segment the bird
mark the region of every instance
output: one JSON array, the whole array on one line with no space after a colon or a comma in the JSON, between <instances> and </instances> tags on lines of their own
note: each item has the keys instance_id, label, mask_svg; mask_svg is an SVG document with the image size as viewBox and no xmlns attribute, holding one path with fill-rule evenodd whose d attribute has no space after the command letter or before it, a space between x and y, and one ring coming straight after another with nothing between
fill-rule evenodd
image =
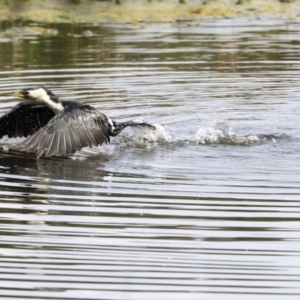
<instances>
[{"instance_id":1,"label":"bird","mask_svg":"<svg viewBox=\"0 0 300 300\"><path fill-rule=\"evenodd\" d=\"M26 139L18 145L18 150L30 153L36 153L37 158L43 156L47 157L56 156L67 156L71 155L85 147L94 147L110 142L110 137L115 137L128 126L143 126L155 130L155 126L145 122L135 122L131 121L123 122L115 122L92 106L75 101L61 101L58 96L44 86L26 88L12 94L13 96L24 100L0 117L0 139L7 135L9 138L26 137Z\"/></svg>"}]
</instances>

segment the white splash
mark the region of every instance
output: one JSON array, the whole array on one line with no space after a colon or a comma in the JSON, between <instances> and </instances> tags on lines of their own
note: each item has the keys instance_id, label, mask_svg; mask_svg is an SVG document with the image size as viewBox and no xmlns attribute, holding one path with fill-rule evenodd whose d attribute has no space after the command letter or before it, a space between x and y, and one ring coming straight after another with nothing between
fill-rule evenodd
<instances>
[{"instance_id":1,"label":"white splash","mask_svg":"<svg viewBox=\"0 0 300 300\"><path fill-rule=\"evenodd\" d=\"M153 147L159 144L170 144L174 142L174 139L171 134L167 132L163 126L156 124L152 124L156 129L154 130L148 127L143 126L135 127L130 127L130 130L128 130L116 138L115 138L114 142L117 142L121 146L130 146L149 147ZM143 122L143 120L133 120L136 122Z\"/></svg>"},{"instance_id":2,"label":"white splash","mask_svg":"<svg viewBox=\"0 0 300 300\"><path fill-rule=\"evenodd\" d=\"M235 134L233 130L229 125L229 124L223 121L214 121L210 127L206 129L199 129L195 136L192 140L198 144L216 144L220 143L221 144L244 145L255 143L259 142L260 139L255 135L239 136Z\"/></svg>"}]
</instances>

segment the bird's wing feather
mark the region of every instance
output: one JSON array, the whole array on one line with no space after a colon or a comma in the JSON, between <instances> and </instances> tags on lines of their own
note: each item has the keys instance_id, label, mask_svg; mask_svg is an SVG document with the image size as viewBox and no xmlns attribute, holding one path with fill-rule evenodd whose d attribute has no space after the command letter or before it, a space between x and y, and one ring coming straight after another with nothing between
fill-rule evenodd
<instances>
[{"instance_id":1,"label":"bird's wing feather","mask_svg":"<svg viewBox=\"0 0 300 300\"><path fill-rule=\"evenodd\" d=\"M109 123L107 121L107 117L96 110L88 106L84 106L80 107L75 107L67 108L62 112L58 114L47 124L30 137L20 144L19 145L21 151L36 153L38 158L44 154L46 157L55 156L68 156L83 148L88 146L91 147L101 145L110 141L109 135L110 131Z\"/></svg>"},{"instance_id":2,"label":"bird's wing feather","mask_svg":"<svg viewBox=\"0 0 300 300\"><path fill-rule=\"evenodd\" d=\"M53 111L45 105L25 102L26 103L21 103L16 106L7 113L0 117L0 138L3 138L6 134L9 138L16 137L26 137L31 135L36 132L42 127L46 125L55 115Z\"/></svg>"}]
</instances>

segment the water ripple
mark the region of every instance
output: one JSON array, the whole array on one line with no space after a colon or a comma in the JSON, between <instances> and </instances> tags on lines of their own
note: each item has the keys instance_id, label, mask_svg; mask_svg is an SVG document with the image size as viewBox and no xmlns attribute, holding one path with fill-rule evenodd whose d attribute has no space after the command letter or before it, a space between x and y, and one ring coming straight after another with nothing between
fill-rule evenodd
<instances>
[{"instance_id":1,"label":"water ripple","mask_svg":"<svg viewBox=\"0 0 300 300\"><path fill-rule=\"evenodd\" d=\"M156 125L156 131L138 129L125 131L109 145L91 149L85 148L69 158L40 158L18 152L15 147L22 139L2 139L0 145L0 243L1 281L0 296L6 299L159 299L254 299L298 299L300 294L298 283L300 279L299 234L300 191L298 179L300 167L299 146L299 110L297 96L299 91L298 58L299 28L295 24L285 25L273 24L235 27L225 22L204 21L202 25L157 26L142 28L128 25L107 27L80 25L57 25L58 35L49 37L30 36L0 41L0 114L17 104L11 93L24 87L46 85L64 100L71 99L90 104L116 120L144 120ZM88 28L93 34L87 38L81 33Z\"/></svg>"}]
</instances>

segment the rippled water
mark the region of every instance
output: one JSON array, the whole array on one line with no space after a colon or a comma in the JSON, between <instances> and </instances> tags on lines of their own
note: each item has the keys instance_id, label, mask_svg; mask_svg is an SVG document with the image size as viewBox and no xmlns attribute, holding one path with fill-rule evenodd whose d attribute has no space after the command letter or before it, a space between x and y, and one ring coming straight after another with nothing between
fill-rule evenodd
<instances>
[{"instance_id":1,"label":"rippled water","mask_svg":"<svg viewBox=\"0 0 300 300\"><path fill-rule=\"evenodd\" d=\"M43 84L65 99L72 99L91 104L116 120L143 119L158 126L156 131L128 129L110 145L92 149L86 148L69 158L35 159L34 155L15 152L14 145L22 139L2 139L0 145L0 233L0 296L4 299L251 299L298 299L300 292L300 214L299 64L300 26L296 24L265 23L245 24L226 21L196 24L180 23L176 25L138 26L80 26L56 25L57 35L43 36L2 33L0 39L0 115L18 103L10 94L22 88ZM9 29L11 24L2 24L2 31Z\"/></svg>"}]
</instances>

